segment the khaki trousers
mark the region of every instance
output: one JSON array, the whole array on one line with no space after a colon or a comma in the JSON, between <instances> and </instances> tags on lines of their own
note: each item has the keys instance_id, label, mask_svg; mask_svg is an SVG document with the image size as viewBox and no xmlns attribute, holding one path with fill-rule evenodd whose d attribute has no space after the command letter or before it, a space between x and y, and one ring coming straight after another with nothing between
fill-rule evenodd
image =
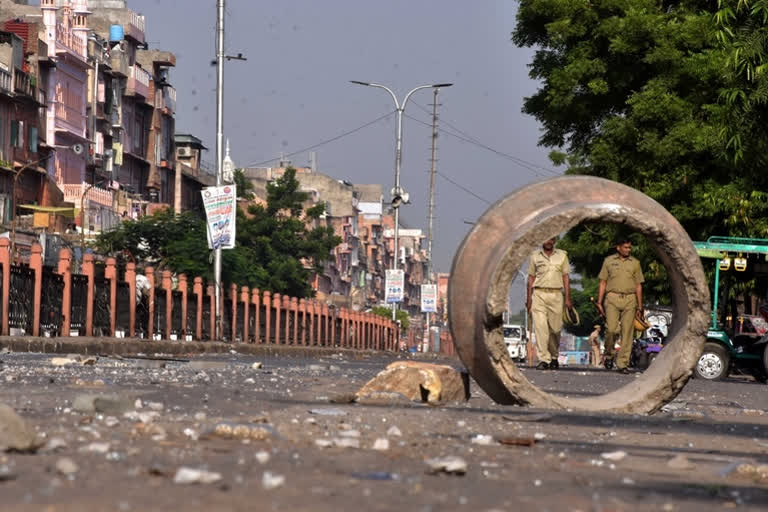
<instances>
[{"instance_id":1,"label":"khaki trousers","mask_svg":"<svg viewBox=\"0 0 768 512\"><path fill-rule=\"evenodd\" d=\"M563 321L563 296L561 290L550 290L534 289L532 299L531 313L536 341L538 360L548 363L557 359L559 352L560 335Z\"/></svg>"},{"instance_id":2,"label":"khaki trousers","mask_svg":"<svg viewBox=\"0 0 768 512\"><path fill-rule=\"evenodd\" d=\"M605 299L606 330L604 359L613 359L615 355L615 341L617 336L621 336L621 344L615 366L620 369L628 367L634 335L634 321L637 305L635 293L625 295L614 293L607 293Z\"/></svg>"}]
</instances>

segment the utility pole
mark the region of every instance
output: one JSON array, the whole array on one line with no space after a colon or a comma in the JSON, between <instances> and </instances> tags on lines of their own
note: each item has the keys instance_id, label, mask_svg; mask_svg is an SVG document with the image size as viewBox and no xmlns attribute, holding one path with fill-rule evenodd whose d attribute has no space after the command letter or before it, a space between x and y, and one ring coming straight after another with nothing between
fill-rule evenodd
<instances>
[{"instance_id":1,"label":"utility pole","mask_svg":"<svg viewBox=\"0 0 768 512\"><path fill-rule=\"evenodd\" d=\"M428 239L427 254L428 258L427 273L427 284L433 284L433 267L432 256L433 234L434 208L434 193L436 166L436 145L438 133L437 128L437 113L439 88L433 89L433 113L431 155L428 210ZM431 331L431 315L428 311L426 314L426 340L429 344Z\"/></svg>"},{"instance_id":2,"label":"utility pole","mask_svg":"<svg viewBox=\"0 0 768 512\"><path fill-rule=\"evenodd\" d=\"M216 147L216 187L222 186L223 162L223 98L224 76L224 34L225 0L217 0L217 43L216 47L217 53L217 124ZM214 251L214 289L215 311L215 339L220 341L223 334L221 308L221 273L222 267L221 263L222 249L218 246Z\"/></svg>"}]
</instances>

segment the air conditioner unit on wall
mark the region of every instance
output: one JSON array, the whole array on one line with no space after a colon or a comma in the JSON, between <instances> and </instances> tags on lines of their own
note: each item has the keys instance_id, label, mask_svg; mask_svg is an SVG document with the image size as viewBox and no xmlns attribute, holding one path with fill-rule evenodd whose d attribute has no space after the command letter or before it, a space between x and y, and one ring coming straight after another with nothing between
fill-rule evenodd
<instances>
[{"instance_id":1,"label":"air conditioner unit on wall","mask_svg":"<svg viewBox=\"0 0 768 512\"><path fill-rule=\"evenodd\" d=\"M180 157L192 157L193 155L193 149L190 147L178 147L177 150L177 155Z\"/></svg>"}]
</instances>

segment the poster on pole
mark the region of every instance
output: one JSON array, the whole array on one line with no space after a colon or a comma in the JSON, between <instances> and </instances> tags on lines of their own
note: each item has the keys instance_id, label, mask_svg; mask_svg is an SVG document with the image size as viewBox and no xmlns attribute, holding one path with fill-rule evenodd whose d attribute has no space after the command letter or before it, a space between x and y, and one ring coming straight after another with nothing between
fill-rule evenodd
<instances>
[{"instance_id":1,"label":"poster on pole","mask_svg":"<svg viewBox=\"0 0 768 512\"><path fill-rule=\"evenodd\" d=\"M421 284L421 311L424 313L436 313L437 297L437 285L433 284Z\"/></svg>"},{"instance_id":2,"label":"poster on pole","mask_svg":"<svg viewBox=\"0 0 768 512\"><path fill-rule=\"evenodd\" d=\"M385 299L386 303L397 303L402 302L404 295L404 270L391 270L386 270L385 291Z\"/></svg>"},{"instance_id":3,"label":"poster on pole","mask_svg":"<svg viewBox=\"0 0 768 512\"><path fill-rule=\"evenodd\" d=\"M236 227L236 212L237 208L236 197L236 185L225 185L217 187L206 187L201 191L207 222L208 245L210 249L231 249L235 247Z\"/></svg>"}]
</instances>

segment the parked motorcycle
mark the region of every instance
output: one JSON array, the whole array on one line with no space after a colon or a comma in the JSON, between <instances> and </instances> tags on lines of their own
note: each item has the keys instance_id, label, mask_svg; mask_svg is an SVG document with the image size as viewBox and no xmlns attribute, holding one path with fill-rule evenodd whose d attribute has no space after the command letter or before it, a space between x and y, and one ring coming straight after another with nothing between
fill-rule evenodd
<instances>
[{"instance_id":1,"label":"parked motorcycle","mask_svg":"<svg viewBox=\"0 0 768 512\"><path fill-rule=\"evenodd\" d=\"M641 370L647 369L660 352L666 342L666 338L658 327L652 327L646 331L646 336L634 340L631 352L629 366Z\"/></svg>"}]
</instances>

